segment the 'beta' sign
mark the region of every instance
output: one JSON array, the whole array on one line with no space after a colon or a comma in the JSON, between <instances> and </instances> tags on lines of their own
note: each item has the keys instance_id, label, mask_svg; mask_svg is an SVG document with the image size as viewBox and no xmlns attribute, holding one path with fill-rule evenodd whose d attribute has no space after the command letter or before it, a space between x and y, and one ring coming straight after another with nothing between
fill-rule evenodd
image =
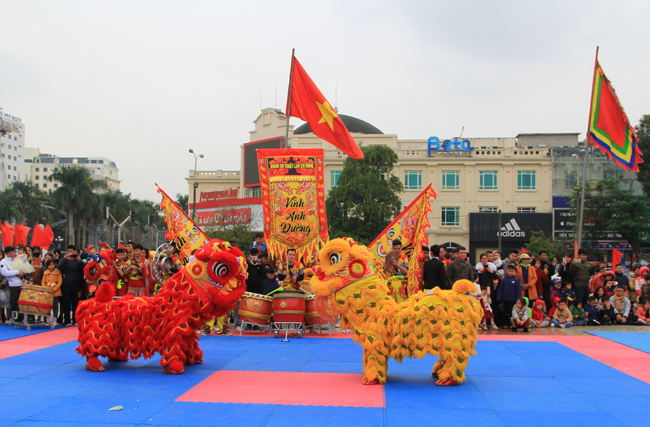
<instances>
[{"instance_id":1,"label":"'beta' sign","mask_svg":"<svg viewBox=\"0 0 650 427\"><path fill-rule=\"evenodd\" d=\"M441 143L439 137L430 137L428 140L428 156L431 156L432 151L437 151L441 150L448 151L452 151L452 145L454 150L459 151L472 151L475 149L471 145L470 140L466 139L461 141L457 138L450 140L449 139L445 140Z\"/></svg>"}]
</instances>

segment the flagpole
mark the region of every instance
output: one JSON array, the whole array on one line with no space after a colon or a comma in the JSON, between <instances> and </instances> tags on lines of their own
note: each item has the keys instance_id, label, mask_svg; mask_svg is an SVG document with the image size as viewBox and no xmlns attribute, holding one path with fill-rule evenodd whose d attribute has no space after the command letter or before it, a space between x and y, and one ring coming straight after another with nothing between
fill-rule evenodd
<instances>
[{"instance_id":1,"label":"flagpole","mask_svg":"<svg viewBox=\"0 0 650 427\"><path fill-rule=\"evenodd\" d=\"M290 78L288 96L286 112L287 120L286 126L285 147L286 147L288 143L289 133L289 128L290 112L292 96L292 87L294 67L295 51L295 47L292 51Z\"/></svg>"},{"instance_id":2,"label":"flagpole","mask_svg":"<svg viewBox=\"0 0 650 427\"><path fill-rule=\"evenodd\" d=\"M596 74L598 66L598 56L599 48L597 45L594 67L594 71L592 83L592 88L590 100L589 117L585 143L585 155L583 171L582 189L581 193L580 210L578 229L577 244L576 248L580 248L582 244L582 237L584 218L584 209L585 193L587 170L587 160L589 144L589 132L592 116L592 106L594 91L594 84L596 80Z\"/></svg>"}]
</instances>

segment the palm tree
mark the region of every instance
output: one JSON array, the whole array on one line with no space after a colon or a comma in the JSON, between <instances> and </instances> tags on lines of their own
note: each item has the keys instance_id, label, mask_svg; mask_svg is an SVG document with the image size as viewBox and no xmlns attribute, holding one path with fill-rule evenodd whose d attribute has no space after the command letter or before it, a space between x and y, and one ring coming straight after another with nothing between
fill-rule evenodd
<instances>
[{"instance_id":1,"label":"palm tree","mask_svg":"<svg viewBox=\"0 0 650 427\"><path fill-rule=\"evenodd\" d=\"M18 199L15 192L12 188L9 188L4 191L0 193L0 221L10 221L14 218L17 218L20 214L20 210L18 204Z\"/></svg>"},{"instance_id":2,"label":"palm tree","mask_svg":"<svg viewBox=\"0 0 650 427\"><path fill-rule=\"evenodd\" d=\"M183 211L188 212L188 205L189 195L182 195L181 193L177 193L176 196L176 202Z\"/></svg>"},{"instance_id":3,"label":"palm tree","mask_svg":"<svg viewBox=\"0 0 650 427\"><path fill-rule=\"evenodd\" d=\"M51 220L52 215L45 206L48 201L48 193L41 191L34 183L27 181L28 182L15 181L11 187L17 198L17 205L19 212L16 220L21 224L25 222L32 225L37 221L47 221Z\"/></svg>"},{"instance_id":4,"label":"palm tree","mask_svg":"<svg viewBox=\"0 0 650 427\"><path fill-rule=\"evenodd\" d=\"M67 212L68 227L67 234L67 238L68 244L74 244L74 218L77 213L82 212L90 206L95 199L93 191L102 188L106 188L106 182L92 179L90 173L86 168L76 165L58 167L48 178L49 181L58 181L60 185L53 193L54 201L57 207Z\"/></svg>"}]
</instances>

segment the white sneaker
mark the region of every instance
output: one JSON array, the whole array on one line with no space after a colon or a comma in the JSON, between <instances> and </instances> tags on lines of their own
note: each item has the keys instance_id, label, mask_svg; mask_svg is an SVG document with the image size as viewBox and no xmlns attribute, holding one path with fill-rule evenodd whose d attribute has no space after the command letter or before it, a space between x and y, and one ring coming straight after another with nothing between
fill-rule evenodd
<instances>
[{"instance_id":1,"label":"white sneaker","mask_svg":"<svg viewBox=\"0 0 650 427\"><path fill-rule=\"evenodd\" d=\"M561 329L562 328L566 328L565 324L560 324Z\"/></svg>"},{"instance_id":2,"label":"white sneaker","mask_svg":"<svg viewBox=\"0 0 650 427\"><path fill-rule=\"evenodd\" d=\"M552 322L550 326L552 327L556 327L557 326L553 323Z\"/></svg>"}]
</instances>

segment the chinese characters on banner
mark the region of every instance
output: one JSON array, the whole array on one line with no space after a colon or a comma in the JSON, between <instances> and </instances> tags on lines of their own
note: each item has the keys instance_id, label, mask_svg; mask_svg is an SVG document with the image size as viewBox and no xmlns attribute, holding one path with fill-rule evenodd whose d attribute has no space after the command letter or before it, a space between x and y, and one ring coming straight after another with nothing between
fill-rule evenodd
<instances>
[{"instance_id":1,"label":"chinese characters on banner","mask_svg":"<svg viewBox=\"0 0 650 427\"><path fill-rule=\"evenodd\" d=\"M430 197L437 198L435 193L430 184L374 241L368 246L373 256L372 263L378 275L386 280L390 277L384 272L383 267L386 257L392 249L392 241L400 238L403 253L408 257L408 295L415 294L419 289L419 277L420 273L419 260L422 253L422 244L428 245L428 238L425 231L430 227L427 215L431 210Z\"/></svg>"},{"instance_id":2,"label":"chinese characters on banner","mask_svg":"<svg viewBox=\"0 0 650 427\"><path fill-rule=\"evenodd\" d=\"M265 237L270 256L284 259L287 249L296 249L297 259L303 260L313 255L328 239L324 198L323 149L261 149L257 151L263 204Z\"/></svg>"},{"instance_id":3,"label":"chinese characters on banner","mask_svg":"<svg viewBox=\"0 0 650 427\"><path fill-rule=\"evenodd\" d=\"M172 245L178 249L180 253L180 262L184 265L189 261L192 251L199 248L210 240L200 227L194 223L180 207L158 186L158 192L162 194L162 200L160 206L165 215L164 220L168 228L168 230L165 237L170 240Z\"/></svg>"}]
</instances>

